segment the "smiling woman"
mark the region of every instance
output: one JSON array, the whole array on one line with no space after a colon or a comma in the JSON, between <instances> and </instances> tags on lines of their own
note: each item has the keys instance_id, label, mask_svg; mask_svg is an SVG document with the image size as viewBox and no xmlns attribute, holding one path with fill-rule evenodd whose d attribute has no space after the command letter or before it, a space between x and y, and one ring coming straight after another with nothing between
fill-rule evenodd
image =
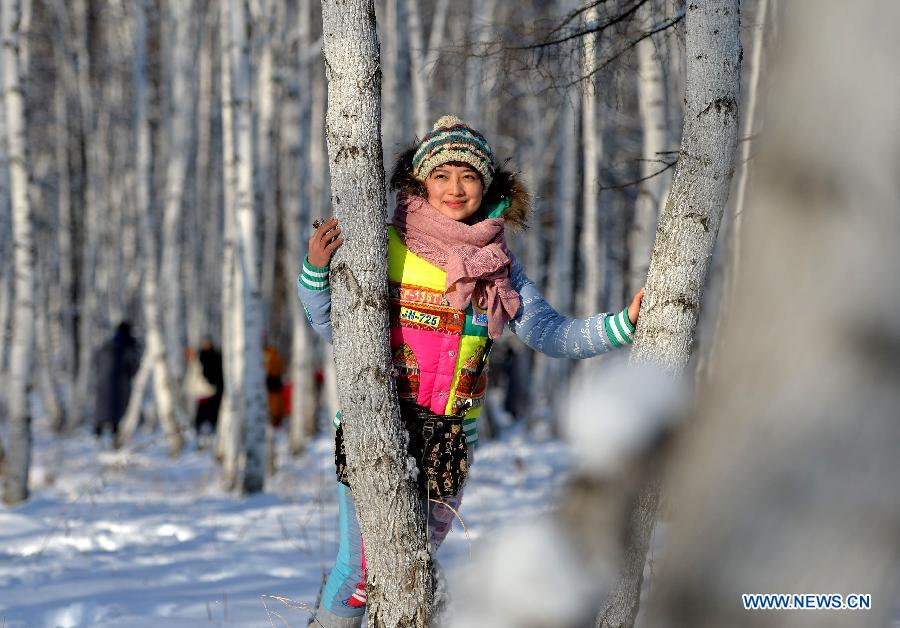
<instances>
[{"instance_id":1,"label":"smiling woman","mask_svg":"<svg viewBox=\"0 0 900 628\"><path fill-rule=\"evenodd\" d=\"M579 320L558 314L543 298L505 243L506 226L523 226L529 206L528 194L515 175L497 168L492 148L481 134L451 115L440 118L421 142L400 154L390 183L397 193L397 206L388 233L389 337L402 420L410 434L410 456L417 461L419 490L428 519L428 540L435 551L448 533L452 516L461 503L465 481L478 439L477 423L486 391L486 368L492 344L508 326L526 345L553 357L587 358L630 344L642 293L637 294L628 308L616 314L601 313ZM354 628L359 626L366 609L365 555L357 521L356 501L351 486L354 473L346 473L342 428L339 417L335 420L341 540L338 560L324 588L316 621L327 628ZM308 257L299 276L299 294L313 328L330 341L332 333L328 268L332 253L344 243L337 220L330 218L311 237Z\"/></svg>"}]
</instances>

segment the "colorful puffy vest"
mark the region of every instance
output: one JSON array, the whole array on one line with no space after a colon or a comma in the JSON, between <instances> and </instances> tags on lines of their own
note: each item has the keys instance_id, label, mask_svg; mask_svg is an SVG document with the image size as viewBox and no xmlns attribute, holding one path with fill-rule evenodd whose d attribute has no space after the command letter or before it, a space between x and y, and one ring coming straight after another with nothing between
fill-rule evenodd
<instances>
[{"instance_id":1,"label":"colorful puffy vest","mask_svg":"<svg viewBox=\"0 0 900 628\"><path fill-rule=\"evenodd\" d=\"M461 414L464 418L463 427L471 446L477 443L477 418L480 414L486 387L486 354L489 350L486 313L475 311L471 305L464 311L451 307L444 296L446 272L412 253L401 240L394 228L389 227L388 268L390 311L390 342L399 398L410 400L438 414Z\"/></svg>"}]
</instances>

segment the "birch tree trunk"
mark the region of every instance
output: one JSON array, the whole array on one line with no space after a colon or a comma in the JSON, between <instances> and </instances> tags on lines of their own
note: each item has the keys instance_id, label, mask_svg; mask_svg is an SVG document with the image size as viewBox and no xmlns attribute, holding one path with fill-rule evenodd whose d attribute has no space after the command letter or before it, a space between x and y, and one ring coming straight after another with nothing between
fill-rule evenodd
<instances>
[{"instance_id":1,"label":"birch tree trunk","mask_svg":"<svg viewBox=\"0 0 900 628\"><path fill-rule=\"evenodd\" d=\"M414 129L417 137L422 138L429 130L430 117L429 113L430 87L429 73L433 70L442 46L449 0L437 0L429 40L425 41L421 20L419 0L406 0L406 14L410 40L411 88L410 97L412 101Z\"/></svg>"},{"instance_id":2,"label":"birch tree trunk","mask_svg":"<svg viewBox=\"0 0 900 628\"><path fill-rule=\"evenodd\" d=\"M750 72L745 99L745 114L741 122L741 131L740 135L743 139L740 149L739 164L740 168L733 205L733 214L731 224L727 230L729 245L729 262L726 266L723 281L720 311L717 317L717 327L729 316L735 299L737 283L735 279L739 272L741 253L741 235L744 201L751 168L751 149L753 142L760 74L766 29L769 0L759 0L752 46L753 46L750 63ZM713 341L718 343L723 335L717 332Z\"/></svg>"},{"instance_id":3,"label":"birch tree trunk","mask_svg":"<svg viewBox=\"0 0 900 628\"><path fill-rule=\"evenodd\" d=\"M673 373L683 370L688 362L707 272L731 181L737 136L741 54L739 0L698 0L689 4L686 16L686 48L687 68L683 140L670 194L660 219L646 285L646 290L632 351L632 362L651 363ZM647 549L656 518L659 493L658 481L650 480L634 512L621 576L612 595L598 617L598 627L632 626L637 615Z\"/></svg>"},{"instance_id":4,"label":"birch tree trunk","mask_svg":"<svg viewBox=\"0 0 900 628\"><path fill-rule=\"evenodd\" d=\"M411 140L409 136L412 127L410 98L411 88L408 20L405 15L405 0L385 0L385 11L384 20L380 22L381 32L386 34L382 41L383 59L383 148L388 159L392 159L398 147Z\"/></svg>"},{"instance_id":5,"label":"birch tree trunk","mask_svg":"<svg viewBox=\"0 0 900 628\"><path fill-rule=\"evenodd\" d=\"M73 212L69 157L71 136L69 107L71 102L70 96L77 93L74 64L69 51L67 20L65 7L57 7L56 14L59 25L56 30L57 39L54 43L54 54L56 69L60 75L54 87L55 142L56 154L58 225L56 245L59 257L58 283L48 288L55 291L62 307L60 320L54 322L54 330L57 335L53 344L59 354L56 361L60 368L69 402L74 391L76 369L75 365L76 345L75 305L72 298L75 281L73 270L75 263L72 244ZM63 413L68 414L69 408L63 407ZM63 431L67 420L58 428Z\"/></svg>"},{"instance_id":6,"label":"birch tree trunk","mask_svg":"<svg viewBox=\"0 0 900 628\"><path fill-rule=\"evenodd\" d=\"M560 99L558 106L560 112L557 124L557 159L554 170L554 193L553 200L555 220L550 263L552 271L548 278L549 300L558 311L566 315L573 314L573 262L574 254L571 244L576 238L575 219L578 191L576 179L577 141L577 121L579 101L571 102L564 93ZM541 375L541 410L550 409L555 392L570 369L566 360L555 359L540 353L534 356L536 369Z\"/></svg>"},{"instance_id":7,"label":"birch tree trunk","mask_svg":"<svg viewBox=\"0 0 900 628\"><path fill-rule=\"evenodd\" d=\"M273 307L279 219L276 206L277 173L275 168L277 147L275 121L278 115L279 100L276 93L275 41L277 29L285 18L276 16L271 2L259 3L260 15L254 15L252 29L258 50L257 70L253 78L255 82L254 99L256 112L254 147L254 195L260 210L258 214L263 234L259 259L261 271L261 304L264 309ZM262 328L272 330L272 313L269 308L263 318L270 323Z\"/></svg>"},{"instance_id":8,"label":"birch tree trunk","mask_svg":"<svg viewBox=\"0 0 900 628\"><path fill-rule=\"evenodd\" d=\"M900 433L900 355L898 351L900 288L895 276L900 263L900 188L897 181L900 162L900 76L896 71L896 43L900 38L900 4L887 1L852 4L832 0L813 3L782 3L779 44L773 60L766 116L748 196L737 300L723 331L728 337L720 363L699 402L699 416L691 423L673 462L672 500L676 505L647 625L710 627L836 628L840 626L887 626L897 622L896 594L900 585L896 549L900 544L900 468L896 457ZM741 592L859 592L871 594L871 610L744 612ZM771 320L759 314L761 307L789 304L790 330L771 342L760 341L771 331Z\"/></svg>"},{"instance_id":9,"label":"birch tree trunk","mask_svg":"<svg viewBox=\"0 0 900 628\"><path fill-rule=\"evenodd\" d=\"M311 0L299 0L295 28L298 49L289 66L292 77L288 81L282 112L281 136L285 158L281 166L281 174L287 243L283 265L290 273L299 271L304 253L303 235L312 223L310 215L309 164L307 157L309 148L309 119L311 102L308 48L311 44ZM314 363L313 338L302 307L291 290L288 295L288 306L291 317L292 341L290 372L292 385L292 400L289 427L289 448L292 455L299 455L315 432L316 420L316 397L313 373Z\"/></svg>"},{"instance_id":10,"label":"birch tree trunk","mask_svg":"<svg viewBox=\"0 0 900 628\"><path fill-rule=\"evenodd\" d=\"M54 300L46 285L46 280L42 277L42 273L38 270L35 274L36 283L35 292L42 305L35 307L35 349L37 353L35 376L39 379L39 386L43 408L53 430L57 434L61 432L65 423L65 414L56 377L58 363L54 359L54 352L52 347L50 318L51 314L56 314L58 319L59 308L57 305L49 305ZM45 271L44 275L50 275L49 271Z\"/></svg>"},{"instance_id":11,"label":"birch tree trunk","mask_svg":"<svg viewBox=\"0 0 900 628\"><path fill-rule=\"evenodd\" d=\"M220 209L216 201L221 182L217 176L219 172L213 165L213 135L212 130L215 93L213 75L214 69L213 54L214 27L217 17L216 8L209 7L201 23L201 42L198 56L197 149L195 169L194 188L198 225L211 225L216 236L205 238L201 252L196 256L197 274L201 277L211 278L220 268L222 260L220 235L221 231ZM216 329L211 311L214 305L217 313L221 305L217 298L217 281L198 281L199 294L194 303L195 312L191 317L196 321L193 325L196 335L188 334L192 342L198 340L198 336L208 335L221 341L221 331Z\"/></svg>"},{"instance_id":12,"label":"birch tree trunk","mask_svg":"<svg viewBox=\"0 0 900 628\"><path fill-rule=\"evenodd\" d=\"M231 59L233 63L233 80L232 89L235 117L234 159L236 164L235 181L235 225L237 229L237 266L242 288L238 302L243 329L238 340L238 350L244 357L241 379L243 404L241 408L244 461L241 490L245 495L263 491L266 463L266 444L267 404L262 349L263 330L262 309L256 238L256 220L253 195L252 108L250 96L251 85L249 43L247 36L247 8L243 0L231 0Z\"/></svg>"},{"instance_id":13,"label":"birch tree trunk","mask_svg":"<svg viewBox=\"0 0 900 628\"><path fill-rule=\"evenodd\" d=\"M471 32L476 43L476 49L466 59L465 68L464 113L466 123L482 129L484 106L484 60L482 56L491 33L490 27L493 21L496 0L472 0L471 19Z\"/></svg>"},{"instance_id":14,"label":"birch tree trunk","mask_svg":"<svg viewBox=\"0 0 900 628\"><path fill-rule=\"evenodd\" d=\"M177 456L183 448L184 440L173 393L175 387L166 356L166 349L161 330L162 326L159 310L157 282L157 253L156 236L150 217L152 211L150 195L151 177L151 156L150 127L147 109L147 37L146 0L134 0L133 63L133 84L135 111L136 154L135 161L135 197L136 211L143 235L143 311L147 337L144 359L152 371L157 415L166 437L170 455ZM119 433L117 442L119 446L126 445L133 432L137 422L130 417L126 424L127 428ZM138 414L144 386L133 386L129 408L133 410L136 402ZM141 371L147 368L142 364Z\"/></svg>"},{"instance_id":15,"label":"birch tree trunk","mask_svg":"<svg viewBox=\"0 0 900 628\"><path fill-rule=\"evenodd\" d=\"M83 424L88 406L89 387L92 382L90 365L95 349L98 345L97 312L97 295L93 287L98 246L96 241L97 223L101 211L98 191L101 174L96 158L98 152L102 151L102 130L95 122L95 106L90 81L90 58L88 42L88 13L87 0L71 0L71 3L65 3L62 10L66 12L70 6L72 13L71 17L76 63L76 75L80 120L80 132L84 145L82 199L83 215L82 219L83 253L79 270L78 349L77 379L70 406L68 430Z\"/></svg>"},{"instance_id":16,"label":"birch tree trunk","mask_svg":"<svg viewBox=\"0 0 900 628\"><path fill-rule=\"evenodd\" d=\"M10 171L10 193L12 208L13 254L15 294L13 335L10 358L8 404L8 450L2 464L3 502L14 505L29 498L28 482L31 454L31 432L28 393L32 372L35 306L34 283L35 262L33 257L32 218L28 195L28 179L23 85L20 80L20 53L22 8L19 0L3 0L0 10L0 21L2 25L3 91L7 137L7 149Z\"/></svg>"},{"instance_id":17,"label":"birch tree trunk","mask_svg":"<svg viewBox=\"0 0 900 628\"><path fill-rule=\"evenodd\" d=\"M324 49L329 86L326 125L334 207L347 241L337 252L331 266L332 324L349 475L366 550L367 578L366 585L369 625L375 628L402 626L425 627L432 603L433 593L424 522L417 493L407 469L407 434L401 425L391 370L388 337L385 183L380 138L380 98L381 76L373 0L342 1L322 0Z\"/></svg>"},{"instance_id":18,"label":"birch tree trunk","mask_svg":"<svg viewBox=\"0 0 900 628\"><path fill-rule=\"evenodd\" d=\"M173 49L169 52L172 73L171 114L168 120L168 152L165 175L165 207L163 217L162 253L160 272L162 283L161 295L163 304L165 350L170 370L176 381L183 381L183 361L181 357L186 341L186 331L182 294L183 284L180 280L182 240L180 228L183 222L185 193L189 146L191 138L192 69L194 62L190 40L192 11L189 4L181 0L169 0L170 25L174 33Z\"/></svg>"},{"instance_id":19,"label":"birch tree trunk","mask_svg":"<svg viewBox=\"0 0 900 628\"><path fill-rule=\"evenodd\" d=\"M580 255L583 262L584 271L582 288L578 292L578 314L585 317L594 314L599 306L599 296L602 288L601 261L601 252L598 240L599 228L598 203L600 192L599 167L599 159L602 152L602 141L597 127L596 66L597 33L590 33L583 38L582 76L586 77L582 89L582 147L583 175L582 192L583 220L580 236ZM585 12L583 20L586 28L598 19L598 8L594 6Z\"/></svg>"},{"instance_id":20,"label":"birch tree trunk","mask_svg":"<svg viewBox=\"0 0 900 628\"><path fill-rule=\"evenodd\" d=\"M332 214L330 173L327 163L327 145L325 137L325 126L327 91L327 83L323 64L317 64L310 69L313 76L311 88L312 99L310 117L310 141L308 160L312 175L309 186L311 218L323 220ZM324 379L322 400L320 404L332 418L339 411L339 403L332 344L320 343L321 352L320 356Z\"/></svg>"},{"instance_id":21,"label":"birch tree trunk","mask_svg":"<svg viewBox=\"0 0 900 628\"><path fill-rule=\"evenodd\" d=\"M654 362L671 371L682 370L687 362L706 275L732 177L737 134L740 62L739 7L735 0L711 0L691 3L686 16L686 53L690 62L687 67L684 135L671 192L660 220L648 275L647 291L634 344L633 357L636 362Z\"/></svg>"},{"instance_id":22,"label":"birch tree trunk","mask_svg":"<svg viewBox=\"0 0 900 628\"><path fill-rule=\"evenodd\" d=\"M6 114L5 98L0 95L0 383L5 391L8 385L7 376L9 342L11 338L10 330L13 295L14 269L11 247L13 241L10 206L9 160L7 148ZM3 64L0 60L0 85L3 85ZM6 400L0 400L1 405Z\"/></svg>"},{"instance_id":23,"label":"birch tree trunk","mask_svg":"<svg viewBox=\"0 0 900 628\"><path fill-rule=\"evenodd\" d=\"M668 150L668 130L666 104L666 85L663 72L663 59L659 53L658 43L648 37L637 43L638 63L637 87L642 133L642 159L639 178L653 177L642 181L639 188L629 238L630 261L627 289L628 295L633 294L644 285L655 235L658 217L671 177L666 173L652 176L664 168L662 152ZM646 29L652 27L653 18L657 15L658 3L646 4L641 10L641 22Z\"/></svg>"},{"instance_id":24,"label":"birch tree trunk","mask_svg":"<svg viewBox=\"0 0 900 628\"><path fill-rule=\"evenodd\" d=\"M236 270L237 247L235 221L235 174L234 127L232 81L230 0L220 4L219 26L220 30L220 45L223 157L223 201L224 209L222 283L222 346L224 385L223 400L217 425L216 455L222 462L222 484L227 491L237 487L240 460L242 387L240 375L244 358L239 349L238 336L241 332L240 317L236 301L240 292L240 277Z\"/></svg>"}]
</instances>

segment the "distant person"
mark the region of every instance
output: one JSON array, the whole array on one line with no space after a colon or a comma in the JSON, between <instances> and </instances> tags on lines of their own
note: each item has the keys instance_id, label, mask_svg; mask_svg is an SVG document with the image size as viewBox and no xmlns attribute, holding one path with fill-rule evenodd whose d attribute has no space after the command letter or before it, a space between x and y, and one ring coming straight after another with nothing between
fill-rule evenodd
<instances>
[{"instance_id":1,"label":"distant person","mask_svg":"<svg viewBox=\"0 0 900 628\"><path fill-rule=\"evenodd\" d=\"M189 361L188 374L189 381L195 380L189 387L196 401L195 428L198 448L204 448L209 435L215 432L224 388L224 379L221 353L214 345L210 336L204 336L201 340L199 349L193 369Z\"/></svg>"},{"instance_id":2,"label":"distant person","mask_svg":"<svg viewBox=\"0 0 900 628\"><path fill-rule=\"evenodd\" d=\"M264 350L264 360L268 405L269 423L275 428L280 428L285 412L285 406L283 392L283 361L279 352L275 346L267 344Z\"/></svg>"},{"instance_id":3,"label":"distant person","mask_svg":"<svg viewBox=\"0 0 900 628\"><path fill-rule=\"evenodd\" d=\"M105 431L110 431L115 442L119 424L126 410L131 394L132 380L138 369L141 353L137 340L133 337L131 323L124 321L118 325L112 338L103 344L97 352L94 359L96 387L94 422L94 433L99 439Z\"/></svg>"}]
</instances>

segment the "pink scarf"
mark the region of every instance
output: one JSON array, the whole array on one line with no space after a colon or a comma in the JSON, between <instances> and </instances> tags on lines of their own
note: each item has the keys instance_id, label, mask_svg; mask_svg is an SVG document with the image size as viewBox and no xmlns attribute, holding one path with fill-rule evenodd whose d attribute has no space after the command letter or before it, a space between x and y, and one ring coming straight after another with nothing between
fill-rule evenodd
<instances>
[{"instance_id":1,"label":"pink scarf","mask_svg":"<svg viewBox=\"0 0 900 628\"><path fill-rule=\"evenodd\" d=\"M399 235L411 252L446 271L446 298L455 309L465 310L470 303L487 313L489 338L498 338L502 333L506 322L516 315L520 305L520 296L510 283L509 272L510 255L505 243L504 232L505 221L501 218L485 219L471 226L443 215L422 197L400 194L394 216L393 223Z\"/></svg>"}]
</instances>

